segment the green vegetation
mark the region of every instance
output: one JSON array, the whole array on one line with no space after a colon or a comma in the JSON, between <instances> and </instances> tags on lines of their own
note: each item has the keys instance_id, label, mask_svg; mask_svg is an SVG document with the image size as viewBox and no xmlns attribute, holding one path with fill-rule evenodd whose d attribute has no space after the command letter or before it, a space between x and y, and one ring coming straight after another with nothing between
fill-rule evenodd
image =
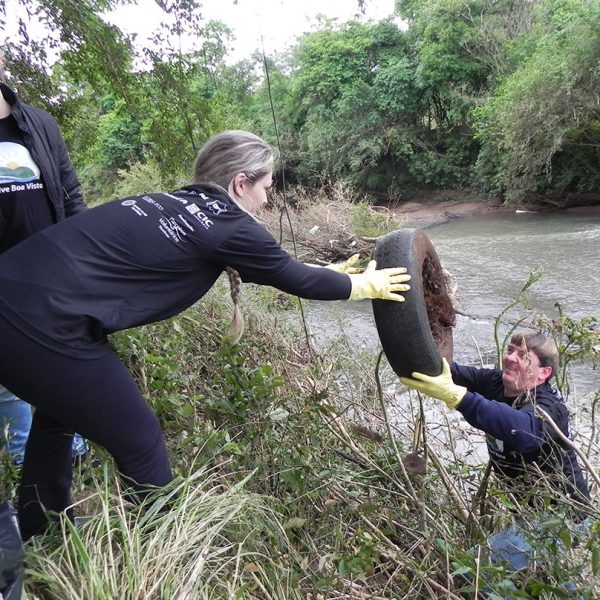
<instances>
[{"instance_id":1,"label":"green vegetation","mask_svg":"<svg viewBox=\"0 0 600 600\"><path fill-rule=\"evenodd\" d=\"M352 206L351 222L352 227L358 236L375 238L390 232L396 228L397 224L389 215L375 211L367 204L363 202L358 202Z\"/></svg>"},{"instance_id":2,"label":"green vegetation","mask_svg":"<svg viewBox=\"0 0 600 600\"><path fill-rule=\"evenodd\" d=\"M96 480L99 512L93 519L79 526L66 522L58 538L45 537L30 551L29 578L36 583L35 597L108 600L119 598L241 598L259 595L274 598L297 598L290 571L278 556L292 551L285 529L263 497L244 491L244 480L234 484L214 468L201 467L144 510L134 510L106 486L108 479Z\"/></svg>"},{"instance_id":3,"label":"green vegetation","mask_svg":"<svg viewBox=\"0 0 600 600\"><path fill-rule=\"evenodd\" d=\"M201 19L201 2L180 0L160 4L174 19L157 30L153 41L144 47L102 19L102 12L126 1L76 2L69 0L17 0L47 27L47 37L39 43L28 39L25 25L19 38L6 43L10 77L26 101L42 105L56 116L67 140L90 201L104 200L122 192L117 183L129 169L135 179L146 164L168 187L188 178L194 153L211 134L228 127L253 130L281 146L286 181L313 189L345 183L383 202L439 190L453 189L492 195L513 203L546 202L559 206L598 201L600 161L599 58L600 2L596 0L397 0L397 13L407 27L401 30L394 21L342 23L323 21L319 30L303 35L289 53L274 58L257 55L233 65L227 62L227 43L232 34L223 24ZM180 38L196 40L189 53L181 52ZM59 55L53 69L49 69L48 50Z\"/></svg>"},{"instance_id":4,"label":"green vegetation","mask_svg":"<svg viewBox=\"0 0 600 600\"><path fill-rule=\"evenodd\" d=\"M511 581L519 587L521 598L570 598L564 582L572 581L584 599L594 599L600 580L595 534L578 533L561 514L571 503L547 488L548 508L540 527L531 531L531 542L541 563L516 577L484 562L484 538L509 521L514 503L510 491L468 456L475 450L468 441L466 451L455 451L457 430L451 421L430 422L421 398L392 397L391 383L396 380L386 363L379 369L373 353L350 354L351 339L338 338L329 346L308 350L295 305L268 296L266 288L245 287L242 301L248 328L238 347L224 344L231 309L224 279L195 307L169 321L117 334L112 340L162 421L177 479L169 489L136 508L124 497L110 457L97 447L76 475L76 513L92 517L80 525L63 521L50 533L27 547L27 598L47 599L122 598L313 598L356 597L399 598L470 597L485 584L499 594ZM576 322L548 323L556 335L566 336L566 325L578 332ZM17 474L8 472L1 484L6 495L13 493ZM591 460L597 462L596 445L590 444ZM535 518L521 507L521 516ZM395 405L401 414L389 415Z\"/></svg>"},{"instance_id":5,"label":"green vegetation","mask_svg":"<svg viewBox=\"0 0 600 600\"><path fill-rule=\"evenodd\" d=\"M302 38L288 57L267 58L268 82L259 55L232 66L226 62L227 29L222 24L202 22L197 1L161 2L177 16L175 27L158 31L152 47L140 48L99 15L119 1L18 0L48 23L50 38L43 43L7 43L10 76L24 100L44 107L57 117L91 204L144 191L171 188L188 179L195 152L210 135L224 128L249 128L275 143L279 135L289 203L300 210L300 254L309 246L319 259L335 260L336 241L359 252L364 241L398 225L364 199L395 200L419 190L468 189L514 202L547 201L560 206L598 198L600 163L599 59L600 3L596 0L397 0L398 12L410 25L405 32L391 22L328 24ZM225 343L230 314L226 285L217 285L198 306L169 321L116 334L112 340L162 422L177 477L169 491L136 508L123 497L109 457L97 447L76 476L77 512L92 518L79 527L66 522L28 547L26 592L29 599L254 598L471 598L484 584L500 597L510 577L503 568L485 566L478 551L487 536L507 522L514 504L510 492L470 458L476 448L458 453L453 423L436 424L434 440L422 400L410 396L393 419L386 413L399 399L391 395L393 376L387 366L376 372L376 356L351 354L346 338L318 350L306 341L295 301L266 288L243 290L247 330L239 345ZM570 580L585 600L596 598L600 579L599 526L579 540L561 514L569 499L557 498L532 540L543 561L514 579L521 598L573 598L563 583ZM558 321L538 321L558 341L563 361L558 383L567 390L569 364L576 360L597 361L598 335L594 320L576 321L561 313ZM14 499L18 473L2 455L1 497ZM534 274L509 309L518 321L534 318L525 305L526 291L539 274ZM179 51L178 35L192 35L199 43L187 55ZM308 242L316 224L327 241L324 249ZM597 465L597 434L593 426L587 452ZM60 56L52 71L46 54L50 48ZM312 200L323 191L329 196L323 209ZM340 197L354 202L341 209ZM505 342L497 328L498 349Z\"/></svg>"}]
</instances>

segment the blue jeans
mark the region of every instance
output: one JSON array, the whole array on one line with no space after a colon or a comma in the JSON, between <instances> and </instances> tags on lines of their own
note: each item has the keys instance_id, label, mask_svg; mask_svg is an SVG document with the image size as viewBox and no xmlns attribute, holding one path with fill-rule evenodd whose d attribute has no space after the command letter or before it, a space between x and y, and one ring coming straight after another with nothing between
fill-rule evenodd
<instances>
[{"instance_id":1,"label":"blue jeans","mask_svg":"<svg viewBox=\"0 0 600 600\"><path fill-rule=\"evenodd\" d=\"M532 548L530 544L527 540L521 528L516 525L512 525L490 536L486 542L490 551L490 561L495 565L505 563L511 571L515 571L526 569L529 565L532 552Z\"/></svg>"},{"instance_id":2,"label":"blue jeans","mask_svg":"<svg viewBox=\"0 0 600 600\"><path fill-rule=\"evenodd\" d=\"M0 385L0 427L2 435L2 441L5 445L13 461L17 464L22 463L27 440L31 426L32 418L32 413L31 406L17 397L4 387Z\"/></svg>"},{"instance_id":3,"label":"blue jeans","mask_svg":"<svg viewBox=\"0 0 600 600\"><path fill-rule=\"evenodd\" d=\"M31 406L0 385L0 440L5 446L14 464L20 465L23 461L26 445L32 422L32 411ZM79 434L74 434L72 449L73 457L82 457L87 451L87 445L85 441Z\"/></svg>"},{"instance_id":4,"label":"blue jeans","mask_svg":"<svg viewBox=\"0 0 600 600\"><path fill-rule=\"evenodd\" d=\"M511 572L521 571L529 567L534 557L534 551L529 541L527 532L518 524L514 524L490 536L487 541L490 563L495 566L502 564ZM588 518L582 522L571 526L571 532L578 536L585 536L589 531L592 521ZM506 600L512 600L513 596L509 592L518 590L511 582L508 589L502 597ZM575 591L575 585L571 582L564 582L566 591ZM560 540L556 539L556 543L563 548L565 547ZM537 557L543 562L543 557ZM484 588L483 592L488 591ZM540 527L534 526L535 529Z\"/></svg>"}]
</instances>

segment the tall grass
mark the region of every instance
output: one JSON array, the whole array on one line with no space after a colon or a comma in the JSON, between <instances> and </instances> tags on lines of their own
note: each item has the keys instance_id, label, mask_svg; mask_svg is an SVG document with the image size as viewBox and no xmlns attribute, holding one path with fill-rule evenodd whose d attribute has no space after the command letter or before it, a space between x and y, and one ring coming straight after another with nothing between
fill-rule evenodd
<instances>
[{"instance_id":1,"label":"tall grass","mask_svg":"<svg viewBox=\"0 0 600 600\"><path fill-rule=\"evenodd\" d=\"M79 526L64 518L55 532L35 542L28 554L27 566L28 588L35 597L77 600L119 600L238 598L296 598L289 567L284 562L292 551L285 532L276 514L261 497L244 489L245 481L234 483L215 469L203 467L182 478L155 498L147 501L140 507L133 507L125 502L117 484L107 479L97 479L90 491L96 494L97 514Z\"/></svg>"}]
</instances>

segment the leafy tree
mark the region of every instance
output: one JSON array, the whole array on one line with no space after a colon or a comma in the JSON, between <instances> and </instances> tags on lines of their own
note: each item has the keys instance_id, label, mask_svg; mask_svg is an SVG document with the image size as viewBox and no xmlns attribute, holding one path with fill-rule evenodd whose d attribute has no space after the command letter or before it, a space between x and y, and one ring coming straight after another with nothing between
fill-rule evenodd
<instances>
[{"instance_id":1,"label":"leafy tree","mask_svg":"<svg viewBox=\"0 0 600 600\"><path fill-rule=\"evenodd\" d=\"M195 152L210 135L225 128L246 128L281 146L287 180L316 186L342 179L373 193L392 196L408 188L474 186L515 201L535 195L560 203L571 196L593 195L599 188L598 46L599 0L396 0L397 11L410 26L405 32L392 21L372 23L322 21L319 30L303 36L289 56L265 57L258 54L233 66L226 64L226 51L232 32L220 22L204 23L198 0L156 0L168 17L147 46L142 49L117 28L104 22L102 14L128 0L18 0L23 11L47 26L42 40L32 39L23 15L17 39L6 43L12 79L24 100L44 107L57 118L88 192L105 198L135 165L134 181L138 182L149 167L158 171L156 178L167 185L187 178ZM0 20L5 14L5 3L0 0ZM184 52L184 39L195 43Z\"/></svg>"},{"instance_id":2,"label":"leafy tree","mask_svg":"<svg viewBox=\"0 0 600 600\"><path fill-rule=\"evenodd\" d=\"M119 171L129 168L134 164L145 159L146 154L141 135L143 122L123 99L116 99L109 95L98 98L89 88L85 88L84 96L79 105L76 119L74 119L66 137L67 142L70 146L74 164L77 170L87 198L92 202L109 198L114 196L114 186L117 180Z\"/></svg>"},{"instance_id":3,"label":"leafy tree","mask_svg":"<svg viewBox=\"0 0 600 600\"><path fill-rule=\"evenodd\" d=\"M492 71L488 60L481 60L476 51L482 44L481 22L502 11L483 2L460 2L456 0L430 0L423 3L415 3L410 30L402 33L391 21L374 24L347 23L336 29L330 22L327 27L303 38L296 52L292 77L293 111L292 124L300 139L295 161L295 171L307 184L338 177L349 179L372 191L394 194L398 187L471 185L473 178L473 167L480 147L474 136L472 112L487 92ZM478 10L474 18L470 5ZM500 3L505 11L508 3Z\"/></svg>"},{"instance_id":4,"label":"leafy tree","mask_svg":"<svg viewBox=\"0 0 600 600\"><path fill-rule=\"evenodd\" d=\"M396 5L399 12L410 23L409 36L416 55L416 79L426 105L423 116L426 127L421 131L420 146L416 145L414 158L410 162L410 169L420 182L440 186L471 186L473 181L473 166L479 151L479 142L474 136L473 111L487 95L497 78L501 78L508 62L506 48L512 39L525 31L528 23L527 14L530 3L525 0L501 0L491 3L484 0L427 0L420 2L409 0L398 0Z\"/></svg>"},{"instance_id":5,"label":"leafy tree","mask_svg":"<svg viewBox=\"0 0 600 600\"><path fill-rule=\"evenodd\" d=\"M575 193L597 192L600 187L600 114L598 90L600 85L600 45L597 33L600 29L600 3L571 0L545 0L536 7L535 39L530 38L524 41L531 52L498 87L488 102L478 112L478 135L483 143L478 165L480 178L490 190L504 194L510 201L519 201L528 197L554 196Z\"/></svg>"},{"instance_id":6,"label":"leafy tree","mask_svg":"<svg viewBox=\"0 0 600 600\"><path fill-rule=\"evenodd\" d=\"M402 130L406 137L411 137L409 129L421 120L422 108L419 102L421 94L415 83L414 68L403 34L393 22L384 21L376 24L347 23L336 29L332 22L325 22L325 29L306 35L301 41L295 53L291 78L289 109L290 125L300 139L290 162L296 176L305 183L320 183L335 178L348 179L368 189L385 192L392 184L394 173L401 174L402 168L389 169L400 155L392 146L392 142L403 137L397 131Z\"/></svg>"},{"instance_id":7,"label":"leafy tree","mask_svg":"<svg viewBox=\"0 0 600 600\"><path fill-rule=\"evenodd\" d=\"M53 96L46 96L45 92L55 92L57 87L49 87L50 69L56 55L60 56L61 69L71 82L88 84L98 92L112 91L118 94L126 94L131 82L130 71L132 60L132 41L116 27L105 22L101 16L102 12L110 10L123 3L123 0L77 0L18 0L23 10L21 14L35 17L37 24L43 27L45 32L40 40L30 39L28 24L23 16L18 16L19 30L17 41L7 44L11 57L11 73L25 99L43 99L51 108Z\"/></svg>"}]
</instances>

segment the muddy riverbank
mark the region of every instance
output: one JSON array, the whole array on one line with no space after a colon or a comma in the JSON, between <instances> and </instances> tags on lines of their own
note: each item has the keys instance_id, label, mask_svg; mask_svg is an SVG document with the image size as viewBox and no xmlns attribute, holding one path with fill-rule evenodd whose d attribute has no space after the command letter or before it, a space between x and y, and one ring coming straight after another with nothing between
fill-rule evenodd
<instances>
[{"instance_id":1,"label":"muddy riverbank","mask_svg":"<svg viewBox=\"0 0 600 600\"><path fill-rule=\"evenodd\" d=\"M508 212L514 212L514 210L504 206L499 202L459 202L453 201L431 202L422 202L409 201L396 204L390 208L393 215L403 220L408 226L416 228L426 228L445 223L453 219Z\"/></svg>"},{"instance_id":2,"label":"muddy riverbank","mask_svg":"<svg viewBox=\"0 0 600 600\"><path fill-rule=\"evenodd\" d=\"M448 200L450 201L424 202L410 201L400 202L388 207L392 214L407 226L422 229L446 223L455 219L492 215L517 213L522 214L537 213L562 212L578 214L600 214L600 205L575 206L559 210L555 209L550 210L547 206L527 209L518 209L504 205L500 202L495 200L483 201L470 201L464 202Z\"/></svg>"}]
</instances>

